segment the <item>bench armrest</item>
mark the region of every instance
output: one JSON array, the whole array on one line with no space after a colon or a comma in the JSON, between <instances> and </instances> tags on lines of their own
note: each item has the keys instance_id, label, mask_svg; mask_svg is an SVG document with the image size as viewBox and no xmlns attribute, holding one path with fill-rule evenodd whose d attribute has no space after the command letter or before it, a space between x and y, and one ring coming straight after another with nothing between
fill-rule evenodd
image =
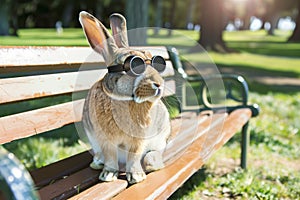
<instances>
[{"instance_id":1,"label":"bench armrest","mask_svg":"<svg viewBox=\"0 0 300 200\"><path fill-rule=\"evenodd\" d=\"M180 77L180 81L182 79L190 83L197 82L201 83L200 94L200 100L204 107L205 108L200 108L200 112L204 110L224 110L231 112L239 108L249 108L252 112L252 117L258 116L259 112L259 107L257 104L249 105L248 102L248 95L249 91L247 82L242 76L238 75L224 74L220 75L212 75L204 77L198 76L200 75L192 76L188 75L185 71L177 50L173 47L169 46L168 50L171 61L172 59L173 66L176 71L176 76ZM233 106L220 105L216 106L213 105L209 102L208 87L206 83L209 81L220 80L224 83L226 95L226 99L230 99L237 103L237 105ZM235 95L233 88L234 84L239 89L238 94L242 94L239 96ZM226 84L227 81L230 84ZM187 97L182 97L185 98Z\"/></svg>"},{"instance_id":2,"label":"bench armrest","mask_svg":"<svg viewBox=\"0 0 300 200\"><path fill-rule=\"evenodd\" d=\"M225 74L220 75L212 75L203 77L197 76L189 76L185 78L189 83L196 82L202 82L200 89L200 97L202 102L205 107L200 110L225 110L229 112L241 108L249 108L252 112L252 118L258 115L260 110L257 104L248 105L248 96L249 92L248 85L246 81L243 77L239 75ZM227 100L231 100L237 103L237 104L233 106L219 105L214 106L209 100L208 87L208 82L212 81L219 81L217 80L224 82L225 92L226 92L225 97Z\"/></svg>"},{"instance_id":3,"label":"bench armrest","mask_svg":"<svg viewBox=\"0 0 300 200\"><path fill-rule=\"evenodd\" d=\"M260 110L258 104L248 105L248 95L249 91L248 89L248 85L245 79L241 76L237 75L224 74L222 75L214 75L205 77L195 76L189 76L185 78L189 83L200 82L201 87L200 88L200 98L205 108L200 108L200 111L207 110L214 110L212 111L225 110L230 113L235 110L242 108L249 108L251 111L251 117L254 117L258 115ZM212 84L219 82L224 83L225 93L225 99L228 100L228 99L236 102L234 106L227 106L226 104L222 105L223 104L214 105L210 103L209 96L208 86L210 81L212 81ZM246 170L247 164L247 150L249 145L249 141L248 126L248 122L242 127L241 134L242 132L241 147L241 167ZM209 89L215 89L213 87ZM221 91L216 90L220 93Z\"/></svg>"},{"instance_id":4,"label":"bench armrest","mask_svg":"<svg viewBox=\"0 0 300 200\"><path fill-rule=\"evenodd\" d=\"M0 187L1 189L0 194L0 198L3 197L8 199L13 198L11 199L22 200L20 199L34 200L39 199L37 194L33 186L33 182L28 172L25 168L15 157L12 153L7 152L4 148L0 147Z\"/></svg>"}]
</instances>

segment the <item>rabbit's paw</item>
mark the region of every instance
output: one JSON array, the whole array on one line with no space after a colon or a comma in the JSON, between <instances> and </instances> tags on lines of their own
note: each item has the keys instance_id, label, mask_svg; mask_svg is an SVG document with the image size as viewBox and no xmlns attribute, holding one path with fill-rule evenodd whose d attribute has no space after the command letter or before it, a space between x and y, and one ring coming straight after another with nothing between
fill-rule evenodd
<instances>
[{"instance_id":1,"label":"rabbit's paw","mask_svg":"<svg viewBox=\"0 0 300 200\"><path fill-rule=\"evenodd\" d=\"M147 153L144 158L143 161L144 168L147 173L155 171L163 168L164 166L163 159L161 153L157 151L151 151Z\"/></svg>"},{"instance_id":2,"label":"rabbit's paw","mask_svg":"<svg viewBox=\"0 0 300 200\"><path fill-rule=\"evenodd\" d=\"M102 172L100 173L99 178L102 181L108 182L116 180L118 177L118 171L109 170L104 168Z\"/></svg>"},{"instance_id":3,"label":"rabbit's paw","mask_svg":"<svg viewBox=\"0 0 300 200\"><path fill-rule=\"evenodd\" d=\"M126 175L127 179L130 184L134 184L142 181L145 179L146 179L146 173L145 175L144 171L139 171L141 172L127 172Z\"/></svg>"},{"instance_id":4,"label":"rabbit's paw","mask_svg":"<svg viewBox=\"0 0 300 200\"><path fill-rule=\"evenodd\" d=\"M94 162L90 163L90 167L95 170L99 170L103 169L104 165L101 163L97 163L93 161Z\"/></svg>"}]
</instances>

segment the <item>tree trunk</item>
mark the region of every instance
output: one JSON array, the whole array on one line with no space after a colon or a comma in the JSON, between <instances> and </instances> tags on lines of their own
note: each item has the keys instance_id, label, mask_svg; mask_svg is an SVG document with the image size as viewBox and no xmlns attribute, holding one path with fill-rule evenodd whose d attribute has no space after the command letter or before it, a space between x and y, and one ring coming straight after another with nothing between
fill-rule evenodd
<instances>
[{"instance_id":1,"label":"tree trunk","mask_svg":"<svg viewBox=\"0 0 300 200\"><path fill-rule=\"evenodd\" d=\"M171 36L172 34L172 30L174 27L175 16L175 12L177 5L176 0L171 0L171 6L169 12L169 23L167 27L168 29L168 36Z\"/></svg>"},{"instance_id":2,"label":"tree trunk","mask_svg":"<svg viewBox=\"0 0 300 200\"><path fill-rule=\"evenodd\" d=\"M162 0L156 0L155 3L156 10L155 21L154 34L155 36L159 35L159 32L162 26Z\"/></svg>"},{"instance_id":3,"label":"tree trunk","mask_svg":"<svg viewBox=\"0 0 300 200\"><path fill-rule=\"evenodd\" d=\"M18 16L16 15L12 16L10 16L10 19L12 31L10 34L13 36L18 36L19 23L18 22ZM16 1L11 1L11 13L17 13L19 4L18 5L18 0L14 0Z\"/></svg>"},{"instance_id":4,"label":"tree trunk","mask_svg":"<svg viewBox=\"0 0 300 200\"><path fill-rule=\"evenodd\" d=\"M148 16L148 0L127 0L126 3L126 13L128 32L128 36L129 44L132 45L146 45L147 43L147 36Z\"/></svg>"},{"instance_id":5,"label":"tree trunk","mask_svg":"<svg viewBox=\"0 0 300 200\"><path fill-rule=\"evenodd\" d=\"M270 27L268 31L268 35L275 35L275 30L278 26L278 21L279 23L280 15L278 14L273 15L275 16L270 17L270 22L269 20L270 26Z\"/></svg>"},{"instance_id":6,"label":"tree trunk","mask_svg":"<svg viewBox=\"0 0 300 200\"><path fill-rule=\"evenodd\" d=\"M296 26L291 36L288 40L290 42L300 42L300 0L298 0L298 15L296 19Z\"/></svg>"},{"instance_id":7,"label":"tree trunk","mask_svg":"<svg viewBox=\"0 0 300 200\"><path fill-rule=\"evenodd\" d=\"M4 36L9 35L9 7L8 3L4 0L0 0L1 5L0 8L0 35L6 35Z\"/></svg>"},{"instance_id":8,"label":"tree trunk","mask_svg":"<svg viewBox=\"0 0 300 200\"><path fill-rule=\"evenodd\" d=\"M186 28L188 29L192 29L193 27L193 12L196 2L195 0L190 0L189 3L187 14L186 21Z\"/></svg>"},{"instance_id":9,"label":"tree trunk","mask_svg":"<svg viewBox=\"0 0 300 200\"><path fill-rule=\"evenodd\" d=\"M66 1L64 10L62 18L63 27L66 28L70 27L72 19L72 15L74 8L74 2L70 0Z\"/></svg>"},{"instance_id":10,"label":"tree trunk","mask_svg":"<svg viewBox=\"0 0 300 200\"><path fill-rule=\"evenodd\" d=\"M223 40L222 34L224 29L223 17L222 12L223 14L223 0L201 0L201 26L199 43L207 50L211 50L224 53L229 51L229 50L226 46Z\"/></svg>"}]
</instances>

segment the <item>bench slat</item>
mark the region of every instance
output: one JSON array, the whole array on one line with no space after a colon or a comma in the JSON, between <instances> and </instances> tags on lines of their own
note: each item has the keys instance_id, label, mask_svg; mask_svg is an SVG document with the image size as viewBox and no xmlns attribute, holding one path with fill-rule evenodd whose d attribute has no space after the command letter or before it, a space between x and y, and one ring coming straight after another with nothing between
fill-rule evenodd
<instances>
[{"instance_id":1,"label":"bench slat","mask_svg":"<svg viewBox=\"0 0 300 200\"><path fill-rule=\"evenodd\" d=\"M97 81L101 79L107 71L105 66L102 70L93 70L77 72L62 73L43 75L2 79L0 79L0 104L17 101L50 96L69 93L87 90ZM162 76L166 76L165 77L174 75L174 72L171 61L167 61L167 67Z\"/></svg>"},{"instance_id":2,"label":"bench slat","mask_svg":"<svg viewBox=\"0 0 300 200\"><path fill-rule=\"evenodd\" d=\"M192 142L198 139L201 135L206 133L210 128L214 127L223 123L227 115L227 113L223 113L225 114L212 115L208 116L198 116L197 118L191 119L189 120L192 121L191 125L186 128L186 127L181 131L179 135L176 135L176 136L172 142L168 144L168 146L165 152L164 153L164 162L169 163L173 162L175 160L179 157L181 156L180 152L184 152L189 146Z\"/></svg>"},{"instance_id":3,"label":"bench slat","mask_svg":"<svg viewBox=\"0 0 300 200\"><path fill-rule=\"evenodd\" d=\"M26 46L22 47L6 46L0 48L0 66L4 68L4 67L8 68L14 66L26 67L27 66L39 66L54 65L58 65L65 64L65 65L78 63L91 62L97 63L97 62L105 64L103 57L95 52L89 47L48 47Z\"/></svg>"},{"instance_id":4,"label":"bench slat","mask_svg":"<svg viewBox=\"0 0 300 200\"><path fill-rule=\"evenodd\" d=\"M191 145L187 149L180 158L170 165L163 169L148 175L146 180L141 183L133 185L126 190L115 197L114 199L128 199L133 196L137 199L166 199L176 190L193 174L202 166L204 162L203 159L207 158L203 158L199 152L206 151L202 148L209 148L210 151L215 151L219 148L250 119L251 115L251 111L248 109L243 109L234 111L228 116L223 125L222 123L217 126L211 127L211 129L204 134L203 134ZM219 130L222 130L223 133L221 139L218 141L207 140L207 137L211 135L218 135L214 137L218 139L220 134ZM236 123L237 118L240 123ZM205 129L208 127L202 127Z\"/></svg>"},{"instance_id":5,"label":"bench slat","mask_svg":"<svg viewBox=\"0 0 300 200\"><path fill-rule=\"evenodd\" d=\"M23 77L4 79L0 79L0 90L1 94L0 99L0 104L22 100L30 99L68 93L90 89L91 85L102 77L103 77L107 70L91 70L93 71L76 72L56 74L44 75L37 76ZM90 77L87 79L81 79L80 81L76 81L78 77Z\"/></svg>"},{"instance_id":6,"label":"bench slat","mask_svg":"<svg viewBox=\"0 0 300 200\"><path fill-rule=\"evenodd\" d=\"M104 60L102 56L96 53L89 47L37 47L33 46L27 47L20 47L2 46L0 49L0 73L11 73L29 71L40 71L57 69L80 68L83 64L89 66L93 66L96 70L97 66L105 66ZM149 46L145 47L133 47L139 49L151 51L152 55L160 55L167 60L169 59L169 55L167 51L166 47L160 46Z\"/></svg>"},{"instance_id":7,"label":"bench slat","mask_svg":"<svg viewBox=\"0 0 300 200\"><path fill-rule=\"evenodd\" d=\"M118 180L112 182L104 183L99 183L92 187L84 191L79 195L73 196L75 197L70 198L70 200L78 200L99 199L103 200L110 199L118 194L124 190L125 190L128 184L127 181L118 179ZM101 198L98 197L100 196Z\"/></svg>"},{"instance_id":8,"label":"bench slat","mask_svg":"<svg viewBox=\"0 0 300 200\"><path fill-rule=\"evenodd\" d=\"M78 193L78 192L88 188L92 185L93 185L99 182L99 171L94 170L90 168L86 168L77 172L71 176L60 180L57 183L48 185L44 187L38 191L42 200L51 199L66 199ZM116 193L127 188L127 181L123 180L118 180L116 183L112 182L107 184L103 184L107 187L114 187L110 189L114 196ZM117 191L113 190L117 188Z\"/></svg>"},{"instance_id":9,"label":"bench slat","mask_svg":"<svg viewBox=\"0 0 300 200\"><path fill-rule=\"evenodd\" d=\"M78 100L76 101L70 102L57 105L35 110L3 117L0 120L0 144L6 143L14 140L27 137L58 128L71 123L81 121L81 114L83 106L84 100ZM74 107L76 107L76 111L79 112L75 114Z\"/></svg>"},{"instance_id":10,"label":"bench slat","mask_svg":"<svg viewBox=\"0 0 300 200\"><path fill-rule=\"evenodd\" d=\"M84 168L88 167L90 163L92 160L92 156L90 152L86 151L79 154L70 157L65 159L51 164L41 168L37 169L34 170L30 172L31 176L34 181L36 187L39 188L48 184L55 180L56 180L74 173Z\"/></svg>"},{"instance_id":11,"label":"bench slat","mask_svg":"<svg viewBox=\"0 0 300 200\"><path fill-rule=\"evenodd\" d=\"M24 77L12 78L4 79L0 79L0 90L1 94L0 99L0 104L5 103L36 98L62 94L70 93L78 91L88 90L95 82L103 77L108 70L92 70L90 71L74 72L43 75ZM78 80L76 79L81 78Z\"/></svg>"}]
</instances>

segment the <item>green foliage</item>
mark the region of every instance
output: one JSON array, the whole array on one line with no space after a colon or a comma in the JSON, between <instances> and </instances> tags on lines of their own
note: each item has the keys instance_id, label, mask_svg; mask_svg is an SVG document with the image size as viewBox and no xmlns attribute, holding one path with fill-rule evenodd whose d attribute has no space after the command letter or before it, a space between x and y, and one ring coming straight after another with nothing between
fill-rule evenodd
<instances>
[{"instance_id":1,"label":"green foliage","mask_svg":"<svg viewBox=\"0 0 300 200\"><path fill-rule=\"evenodd\" d=\"M259 149L261 147L259 145L263 144L266 145L264 149L281 155L286 158L295 159L300 158L300 146L298 145L300 141L300 120L300 113L298 112L300 109L300 100L299 102L300 92L293 95L273 94L263 96L255 94L252 95L252 100L260 104L263 114L257 119L253 120L251 129L253 133L251 133L252 138L251 139L252 144L257 145Z\"/></svg>"},{"instance_id":2,"label":"green foliage","mask_svg":"<svg viewBox=\"0 0 300 200\"><path fill-rule=\"evenodd\" d=\"M52 131L47 132L34 136L14 141L3 145L6 149L15 154L18 159L24 164L27 169L32 169L39 168L46 165L76 154L88 149L85 145L81 143L78 137L76 129L74 125L67 125L62 128Z\"/></svg>"},{"instance_id":3,"label":"green foliage","mask_svg":"<svg viewBox=\"0 0 300 200\"><path fill-rule=\"evenodd\" d=\"M286 189L282 184L296 184L299 179L292 174L283 177L277 176L275 177L271 175L266 176L260 171L252 171L254 170L244 171L238 168L231 173L223 175L220 179L215 179L213 184L216 186L217 190L221 192L221 197L227 197L234 198L241 197L247 199L268 199L291 198L296 198L299 193L297 190L294 191L295 188ZM216 191L210 191L213 193ZM214 177L211 178L214 179Z\"/></svg>"},{"instance_id":4,"label":"green foliage","mask_svg":"<svg viewBox=\"0 0 300 200\"><path fill-rule=\"evenodd\" d=\"M34 137L36 138L24 139L22 141L18 141L5 145L5 148L14 153L19 160L24 164L27 169L32 169L39 168L57 161L71 156L86 150L82 144L76 143L71 146L66 146L67 138L62 138L58 139L46 137Z\"/></svg>"},{"instance_id":5,"label":"green foliage","mask_svg":"<svg viewBox=\"0 0 300 200\"><path fill-rule=\"evenodd\" d=\"M179 102L176 96L167 96L169 97L164 97L162 100L164 104L165 104L167 108L171 119L177 116L178 116L179 112L180 112L179 107Z\"/></svg>"}]
</instances>

